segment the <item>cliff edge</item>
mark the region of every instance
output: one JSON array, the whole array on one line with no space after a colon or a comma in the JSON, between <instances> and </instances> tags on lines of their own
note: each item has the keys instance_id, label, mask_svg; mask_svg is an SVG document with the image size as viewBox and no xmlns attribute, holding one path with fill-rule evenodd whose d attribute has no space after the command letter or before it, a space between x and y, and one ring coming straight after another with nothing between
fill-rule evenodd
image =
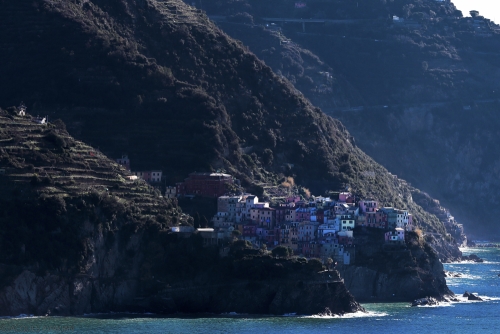
<instances>
[{"instance_id":1,"label":"cliff edge","mask_svg":"<svg viewBox=\"0 0 500 334\"><path fill-rule=\"evenodd\" d=\"M407 231L405 244L384 244L383 232L373 228L356 228L357 239L356 250L356 265L340 266L338 269L349 291L360 301L384 302L409 301L426 297L433 297L440 299L453 294L447 287L443 266L437 254L421 234Z\"/></svg>"}]
</instances>

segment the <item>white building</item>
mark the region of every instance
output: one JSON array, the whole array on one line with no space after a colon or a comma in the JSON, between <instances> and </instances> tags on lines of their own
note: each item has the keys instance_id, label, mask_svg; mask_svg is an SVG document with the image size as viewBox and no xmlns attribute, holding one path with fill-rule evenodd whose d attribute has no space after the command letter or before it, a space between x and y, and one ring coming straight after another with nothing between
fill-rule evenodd
<instances>
[{"instance_id":1,"label":"white building","mask_svg":"<svg viewBox=\"0 0 500 334\"><path fill-rule=\"evenodd\" d=\"M176 187L170 186L168 186L167 188L166 186L165 197L166 198L170 199L171 198L175 198L177 194L177 192Z\"/></svg>"},{"instance_id":2,"label":"white building","mask_svg":"<svg viewBox=\"0 0 500 334\"><path fill-rule=\"evenodd\" d=\"M341 231L345 231L354 229L355 225L355 219L353 215L341 215L340 220L340 229Z\"/></svg>"},{"instance_id":3,"label":"white building","mask_svg":"<svg viewBox=\"0 0 500 334\"><path fill-rule=\"evenodd\" d=\"M397 210L397 221L396 226L399 228L407 229L408 224L409 220L409 214L407 210Z\"/></svg>"},{"instance_id":4,"label":"white building","mask_svg":"<svg viewBox=\"0 0 500 334\"><path fill-rule=\"evenodd\" d=\"M328 234L333 234L337 232L338 232L338 230L335 225L331 224L322 224L318 226L318 237L320 237L324 236Z\"/></svg>"}]
</instances>

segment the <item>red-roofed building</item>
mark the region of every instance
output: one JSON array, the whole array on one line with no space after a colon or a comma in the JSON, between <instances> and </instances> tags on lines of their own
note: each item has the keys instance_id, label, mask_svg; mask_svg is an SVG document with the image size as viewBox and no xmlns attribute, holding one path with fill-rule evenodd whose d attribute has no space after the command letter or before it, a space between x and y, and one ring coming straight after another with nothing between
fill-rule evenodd
<instances>
[{"instance_id":1,"label":"red-roofed building","mask_svg":"<svg viewBox=\"0 0 500 334\"><path fill-rule=\"evenodd\" d=\"M185 182L177 183L177 194L181 196L190 195L196 195L206 197L212 197L216 198L222 196L227 192L226 188L226 184L233 184L234 180L232 176L228 174L218 173L191 173L187 179L186 177Z\"/></svg>"}]
</instances>

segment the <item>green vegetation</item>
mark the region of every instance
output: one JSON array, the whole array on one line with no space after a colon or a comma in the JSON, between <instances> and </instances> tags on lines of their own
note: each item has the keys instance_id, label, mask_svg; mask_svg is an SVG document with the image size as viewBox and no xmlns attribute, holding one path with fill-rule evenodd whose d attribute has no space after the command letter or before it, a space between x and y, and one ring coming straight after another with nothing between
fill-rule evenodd
<instances>
[{"instance_id":1,"label":"green vegetation","mask_svg":"<svg viewBox=\"0 0 500 334\"><path fill-rule=\"evenodd\" d=\"M204 1L204 7L211 15L232 15L245 12L253 16L255 25L218 22L225 32L239 39L278 73L284 76L309 99L331 116L340 119L354 137L360 148L392 172L440 200L461 223L475 227L467 232L487 235L494 224L489 217L497 214L499 192L497 155L491 154L498 139L498 118L493 116L498 111L499 85L498 70L500 66L498 51L500 43L499 26L476 11L471 11L472 18L463 16L452 3L429 0L397 0L393 1L307 1L307 8L295 9L293 1L272 2L258 1ZM263 17L309 18L339 20L361 20L342 24L326 23L306 23L305 34L301 23L276 23L284 31L280 34L264 27ZM330 85L321 80L318 74L326 69L332 76ZM333 91L319 94L313 89L324 85ZM298 78L311 77L314 83L305 85ZM403 20L393 21L394 14ZM477 210L470 210L471 203ZM304 57L309 52L313 57Z\"/></svg>"},{"instance_id":2,"label":"green vegetation","mask_svg":"<svg viewBox=\"0 0 500 334\"><path fill-rule=\"evenodd\" d=\"M168 185L180 181L191 171L208 171L222 168L242 181L242 185L259 196L263 195L267 186L279 186L284 178L291 177L303 187L303 195L318 194L349 187L361 196L372 195L385 204L408 209L415 213L417 224L427 224L431 230L443 230L437 219L425 213L409 200L410 189L363 153L341 123L325 115L294 89L291 83L278 76L237 42L229 38L201 14L178 1L159 2L152 0L133 5L134 11L127 10L126 0L113 2L97 1L88 2L83 6L71 1L35 5L23 2L3 2L0 6L0 22L12 29L22 20L44 27L42 32L25 30L25 37L37 42L28 45L40 55L35 61L23 61L32 51L0 53L0 63L10 65L1 69L12 81L0 83L0 97L10 104L23 99L33 111L62 117L70 131L112 156L128 152L134 170L157 168L163 170ZM0 39L15 50L24 47L23 41L1 32ZM61 152L71 151L56 136L47 133L47 141ZM301 58L308 57L312 63L317 60L306 52L300 51ZM200 212L200 227L208 216ZM35 154L50 156L50 152L39 151ZM365 177L366 172L374 172L375 177Z\"/></svg>"}]
</instances>

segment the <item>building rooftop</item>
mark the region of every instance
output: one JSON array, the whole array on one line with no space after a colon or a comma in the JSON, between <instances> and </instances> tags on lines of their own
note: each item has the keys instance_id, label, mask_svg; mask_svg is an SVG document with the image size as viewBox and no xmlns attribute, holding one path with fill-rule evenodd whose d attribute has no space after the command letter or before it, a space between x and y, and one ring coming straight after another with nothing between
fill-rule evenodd
<instances>
[{"instance_id":1,"label":"building rooftop","mask_svg":"<svg viewBox=\"0 0 500 334\"><path fill-rule=\"evenodd\" d=\"M199 228L195 231L200 232L214 232L214 228Z\"/></svg>"}]
</instances>

